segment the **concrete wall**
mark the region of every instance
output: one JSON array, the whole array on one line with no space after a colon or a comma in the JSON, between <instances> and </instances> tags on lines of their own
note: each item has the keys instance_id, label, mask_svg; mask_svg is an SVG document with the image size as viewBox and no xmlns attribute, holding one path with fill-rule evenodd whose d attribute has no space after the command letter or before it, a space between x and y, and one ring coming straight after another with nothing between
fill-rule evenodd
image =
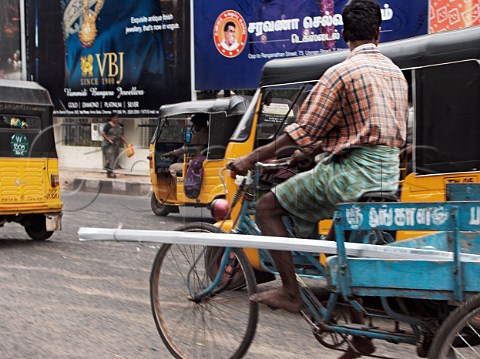
<instances>
[{"instance_id":1,"label":"concrete wall","mask_svg":"<svg viewBox=\"0 0 480 359\"><path fill-rule=\"evenodd\" d=\"M59 164L60 168L72 168L102 170L103 168L103 160L101 148L97 147L66 146L57 144L57 151L59 159ZM125 172L130 172L149 175L149 165L147 159L148 153L148 149L136 149L134 143L135 155L128 159L125 154L121 153L120 165L121 165Z\"/></svg>"},{"instance_id":2,"label":"concrete wall","mask_svg":"<svg viewBox=\"0 0 480 359\"><path fill-rule=\"evenodd\" d=\"M64 145L63 136L63 130L59 119L54 120L55 125L54 132L55 133L56 145L59 161L60 168L103 170L103 156L100 147L72 146L68 146ZM136 121L129 120L124 122L124 128L125 138L128 143L132 143L134 147L135 153L131 158L127 158L126 154L121 151L120 158L120 164L124 172L132 172L138 174L149 175L149 164L147 160L148 153L148 149L139 149L137 145L141 139L137 130L136 132L137 125Z\"/></svg>"},{"instance_id":3,"label":"concrete wall","mask_svg":"<svg viewBox=\"0 0 480 359\"><path fill-rule=\"evenodd\" d=\"M57 152L59 159L59 166L62 168L101 169L103 168L101 148L91 147L73 146L69 146L61 145L57 144Z\"/></svg>"}]
</instances>

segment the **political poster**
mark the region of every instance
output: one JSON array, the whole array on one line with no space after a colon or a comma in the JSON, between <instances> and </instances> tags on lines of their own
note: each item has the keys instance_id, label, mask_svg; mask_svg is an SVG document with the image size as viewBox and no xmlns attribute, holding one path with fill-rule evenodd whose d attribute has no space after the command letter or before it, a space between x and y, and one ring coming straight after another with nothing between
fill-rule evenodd
<instances>
[{"instance_id":1,"label":"political poster","mask_svg":"<svg viewBox=\"0 0 480 359\"><path fill-rule=\"evenodd\" d=\"M341 36L343 25L341 13L348 0L298 0L294 1L276 0L225 0L220 2L206 1L194 1L194 12L195 90L233 89L252 89L258 86L262 66L270 59L313 55L335 51L344 51L347 47ZM381 43L426 34L428 31L428 1L378 0L382 13Z\"/></svg>"}]
</instances>

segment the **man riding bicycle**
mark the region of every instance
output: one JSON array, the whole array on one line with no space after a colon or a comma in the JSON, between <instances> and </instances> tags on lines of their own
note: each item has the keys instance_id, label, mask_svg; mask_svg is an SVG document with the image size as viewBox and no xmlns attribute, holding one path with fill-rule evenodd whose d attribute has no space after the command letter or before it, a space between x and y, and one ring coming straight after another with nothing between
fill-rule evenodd
<instances>
[{"instance_id":1,"label":"man riding bicycle","mask_svg":"<svg viewBox=\"0 0 480 359\"><path fill-rule=\"evenodd\" d=\"M296 235L307 236L315 230L319 220L332 217L337 203L355 201L364 193L370 191L397 191L399 175L399 149L405 145L408 113L408 85L401 71L393 62L378 51L381 17L380 6L373 0L351 0L344 8L342 14L344 25L342 36L349 47L350 53L347 59L326 71L303 103L295 123L288 125L277 139L232 162L230 166L235 173L244 174L257 162L281 155L294 146L299 147L292 158L292 164L312 152L319 140L323 151L321 159L313 169L299 174L276 186L256 204L256 221L263 235L288 237L288 233L282 221L282 216L289 216L293 219ZM249 299L275 308L280 308L295 313L300 311L302 304L291 253L287 251L270 251L283 283L281 288L255 294Z\"/></svg>"}]
</instances>

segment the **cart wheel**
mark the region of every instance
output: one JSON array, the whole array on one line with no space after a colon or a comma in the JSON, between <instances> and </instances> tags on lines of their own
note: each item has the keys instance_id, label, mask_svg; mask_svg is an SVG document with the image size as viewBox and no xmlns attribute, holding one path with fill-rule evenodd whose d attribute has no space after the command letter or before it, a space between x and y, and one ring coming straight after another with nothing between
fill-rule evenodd
<instances>
[{"instance_id":1,"label":"cart wheel","mask_svg":"<svg viewBox=\"0 0 480 359\"><path fill-rule=\"evenodd\" d=\"M480 358L480 294L478 294L463 303L450 314L440 327L438 332L435 337L430 348L428 358L433 359L468 358Z\"/></svg>"},{"instance_id":2,"label":"cart wheel","mask_svg":"<svg viewBox=\"0 0 480 359\"><path fill-rule=\"evenodd\" d=\"M218 263L216 256L225 252L216 247L210 248L199 244L197 245L163 245L158 252L153 264L150 281L151 306L157 329L165 345L175 358L187 359L206 358L241 358L247 351L253 339L258 319L258 303L250 301L247 297L256 292L256 285L252 268L242 249L232 249L233 258L229 258L226 266L234 264L231 271L225 270L230 275L222 276L221 281L209 294L197 296L212 284L211 265L205 262ZM188 232L223 233L222 230L210 224L201 222L188 225L179 230ZM240 283L238 288L234 283Z\"/></svg>"},{"instance_id":3,"label":"cart wheel","mask_svg":"<svg viewBox=\"0 0 480 359\"><path fill-rule=\"evenodd\" d=\"M324 346L330 349L343 350L348 349L348 335L336 332L324 331L318 333L314 333L314 337ZM350 323L350 318L348 308L340 303L338 303L334 311L331 319L329 324L339 324L341 325ZM326 307L330 292L326 289L322 287L320 288L313 288L312 291L316 297L322 304Z\"/></svg>"},{"instance_id":4,"label":"cart wheel","mask_svg":"<svg viewBox=\"0 0 480 359\"><path fill-rule=\"evenodd\" d=\"M30 237L34 240L45 240L49 238L53 235L54 231L47 231L46 228L45 218L43 214L33 215L29 216L27 220L25 221L24 226L25 230L29 237Z\"/></svg>"},{"instance_id":5,"label":"cart wheel","mask_svg":"<svg viewBox=\"0 0 480 359\"><path fill-rule=\"evenodd\" d=\"M166 216L170 213L173 212L178 213L178 207L176 211L171 208L176 206L170 206L159 203L157 199L156 198L154 193L152 193L151 200L151 208L153 212L156 216Z\"/></svg>"}]
</instances>

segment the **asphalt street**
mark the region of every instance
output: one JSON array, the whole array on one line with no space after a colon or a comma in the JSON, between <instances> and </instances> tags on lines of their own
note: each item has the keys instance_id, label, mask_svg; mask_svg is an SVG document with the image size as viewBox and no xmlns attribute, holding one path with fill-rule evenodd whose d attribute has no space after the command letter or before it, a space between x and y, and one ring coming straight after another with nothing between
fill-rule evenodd
<instances>
[{"instance_id":1,"label":"asphalt street","mask_svg":"<svg viewBox=\"0 0 480 359\"><path fill-rule=\"evenodd\" d=\"M50 240L43 242L31 241L20 225L9 223L0 229L0 358L9 359L68 359L129 358L136 359L171 358L157 332L150 308L149 276L152 263L159 246L146 243L78 242L77 231L80 226L111 228L150 229L175 229L185 223L210 220L208 211L199 209L181 209L180 214L172 214L167 217L157 217L150 211L148 195L142 197L100 194L84 192L64 192L62 198L65 204L63 230L54 234ZM259 323L254 341L245 358L273 359L292 358L336 358L342 353L324 348L316 341L305 321L298 316L261 307ZM377 354L389 358L415 357L414 347L377 342Z\"/></svg>"}]
</instances>

